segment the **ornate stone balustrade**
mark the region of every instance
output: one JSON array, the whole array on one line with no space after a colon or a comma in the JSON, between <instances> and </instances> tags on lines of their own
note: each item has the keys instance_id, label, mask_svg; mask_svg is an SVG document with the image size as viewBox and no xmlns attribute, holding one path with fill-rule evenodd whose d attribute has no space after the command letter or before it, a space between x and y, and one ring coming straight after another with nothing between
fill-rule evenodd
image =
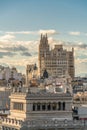
<instances>
[{"instance_id":1,"label":"ornate stone balustrade","mask_svg":"<svg viewBox=\"0 0 87 130\"><path fill-rule=\"evenodd\" d=\"M2 125L9 125L18 126L22 126L20 125L24 122L21 120L14 119L8 118L3 118L1 119L2 121Z\"/></svg>"},{"instance_id":2,"label":"ornate stone balustrade","mask_svg":"<svg viewBox=\"0 0 87 130\"><path fill-rule=\"evenodd\" d=\"M23 122L22 126L23 125L30 127L56 127L60 128L69 127L73 127L71 128L76 127L82 127L87 126L87 121L78 120L80 121L74 120L75 121L71 120L73 121L69 121L65 119L64 121L60 121L56 119L52 120L51 120L45 119L47 120L30 120Z\"/></svg>"},{"instance_id":3,"label":"ornate stone balustrade","mask_svg":"<svg viewBox=\"0 0 87 130\"><path fill-rule=\"evenodd\" d=\"M50 120L46 119L48 120L29 120L22 123L22 125L25 125L29 127L60 127L58 128L67 127L80 127L87 126L87 121L80 121L82 120L76 121L77 120L72 121L68 121L65 119L64 121L60 121L56 119L54 120Z\"/></svg>"},{"instance_id":4,"label":"ornate stone balustrade","mask_svg":"<svg viewBox=\"0 0 87 130\"><path fill-rule=\"evenodd\" d=\"M66 97L71 97L73 96L69 93L70 94L66 93L68 94L64 93L60 93L62 94L57 93L53 93L47 92L43 93L45 92L40 92L36 93L29 93L28 92L27 97L31 98L29 97L36 97L43 96L52 97L50 96L55 97L57 96L58 97L64 96L63 97L65 96Z\"/></svg>"},{"instance_id":5,"label":"ornate stone balustrade","mask_svg":"<svg viewBox=\"0 0 87 130\"><path fill-rule=\"evenodd\" d=\"M20 127L27 126L29 128L66 128L64 127L71 128L82 128L86 126L87 128L87 121L82 120L76 121L78 120L66 120L66 119L62 121L56 119L50 120L50 119L36 120L31 120L23 121L14 119L6 118L2 118L2 126L16 126L22 128Z\"/></svg>"}]
</instances>

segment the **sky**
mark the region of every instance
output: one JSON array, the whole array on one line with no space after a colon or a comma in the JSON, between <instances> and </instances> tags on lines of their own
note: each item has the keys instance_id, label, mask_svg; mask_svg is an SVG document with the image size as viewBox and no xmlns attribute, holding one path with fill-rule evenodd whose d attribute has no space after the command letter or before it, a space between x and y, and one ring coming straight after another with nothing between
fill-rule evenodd
<instances>
[{"instance_id":1,"label":"sky","mask_svg":"<svg viewBox=\"0 0 87 130\"><path fill-rule=\"evenodd\" d=\"M71 50L72 47L74 47L75 65L75 75L78 76L83 76L87 75L87 0L0 0L0 65L13 67L13 66L17 68L19 72L26 73L26 66L27 64L36 63L38 64L38 47L41 33L45 34L46 32L48 35L48 40L51 47L52 49L55 44L63 44L65 49L66 48L68 49L66 50Z\"/></svg>"}]
</instances>

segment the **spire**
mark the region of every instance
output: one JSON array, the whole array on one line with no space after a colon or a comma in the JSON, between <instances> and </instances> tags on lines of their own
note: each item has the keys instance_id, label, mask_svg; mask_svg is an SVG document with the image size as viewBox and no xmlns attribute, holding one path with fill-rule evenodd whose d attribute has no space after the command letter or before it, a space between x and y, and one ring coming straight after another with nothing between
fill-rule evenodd
<instances>
[{"instance_id":1,"label":"spire","mask_svg":"<svg viewBox=\"0 0 87 130\"><path fill-rule=\"evenodd\" d=\"M47 32L46 34L46 39L47 37Z\"/></svg>"},{"instance_id":2,"label":"spire","mask_svg":"<svg viewBox=\"0 0 87 130\"><path fill-rule=\"evenodd\" d=\"M72 51L74 54L74 48L72 46Z\"/></svg>"},{"instance_id":3,"label":"spire","mask_svg":"<svg viewBox=\"0 0 87 130\"><path fill-rule=\"evenodd\" d=\"M42 32L41 34L41 41L42 39Z\"/></svg>"},{"instance_id":4,"label":"spire","mask_svg":"<svg viewBox=\"0 0 87 130\"><path fill-rule=\"evenodd\" d=\"M48 47L48 41L47 32L44 36L41 32L40 43L41 46L46 46L47 45Z\"/></svg>"}]
</instances>

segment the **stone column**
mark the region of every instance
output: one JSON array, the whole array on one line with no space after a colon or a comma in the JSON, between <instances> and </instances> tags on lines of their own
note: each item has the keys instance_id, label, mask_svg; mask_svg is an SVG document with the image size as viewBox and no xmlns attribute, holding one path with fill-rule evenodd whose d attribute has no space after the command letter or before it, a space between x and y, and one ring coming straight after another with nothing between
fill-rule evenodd
<instances>
[{"instance_id":1,"label":"stone column","mask_svg":"<svg viewBox=\"0 0 87 130\"><path fill-rule=\"evenodd\" d=\"M59 108L59 104L57 102L56 104L56 110L60 109Z\"/></svg>"},{"instance_id":2,"label":"stone column","mask_svg":"<svg viewBox=\"0 0 87 130\"><path fill-rule=\"evenodd\" d=\"M50 103L50 110L52 110L52 103Z\"/></svg>"},{"instance_id":3,"label":"stone column","mask_svg":"<svg viewBox=\"0 0 87 130\"><path fill-rule=\"evenodd\" d=\"M61 101L61 110L63 110L63 103Z\"/></svg>"},{"instance_id":4,"label":"stone column","mask_svg":"<svg viewBox=\"0 0 87 130\"><path fill-rule=\"evenodd\" d=\"M46 103L45 105L46 109L44 110L48 111L48 104Z\"/></svg>"},{"instance_id":5,"label":"stone column","mask_svg":"<svg viewBox=\"0 0 87 130\"><path fill-rule=\"evenodd\" d=\"M33 103L31 103L31 111L33 111Z\"/></svg>"},{"instance_id":6,"label":"stone column","mask_svg":"<svg viewBox=\"0 0 87 130\"><path fill-rule=\"evenodd\" d=\"M40 111L42 111L42 103L40 103Z\"/></svg>"},{"instance_id":7,"label":"stone column","mask_svg":"<svg viewBox=\"0 0 87 130\"><path fill-rule=\"evenodd\" d=\"M71 109L71 103L70 102L66 102L65 109L66 111L70 111Z\"/></svg>"}]
</instances>

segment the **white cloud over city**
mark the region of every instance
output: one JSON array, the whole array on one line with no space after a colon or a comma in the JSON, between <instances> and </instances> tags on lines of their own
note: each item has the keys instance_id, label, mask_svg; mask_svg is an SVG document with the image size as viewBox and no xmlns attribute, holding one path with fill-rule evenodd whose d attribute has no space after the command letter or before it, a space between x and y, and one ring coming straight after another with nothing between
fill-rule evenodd
<instances>
[{"instance_id":1,"label":"white cloud over city","mask_svg":"<svg viewBox=\"0 0 87 130\"><path fill-rule=\"evenodd\" d=\"M25 72L26 65L32 63L37 63L38 65L38 48L40 36L41 33L46 34L47 32L48 36L48 39L50 47L51 48L53 48L55 44L63 44L65 48L70 49L70 51L72 47L74 47L75 53L75 58L76 74L79 75L83 73L85 74L87 69L86 67L87 65L87 44L81 41L73 41L75 42L60 40L59 38L59 40L55 38L54 37L55 34L61 35L61 33L57 32L58 31L52 29L48 30L42 30L42 29L38 31L29 31L9 32L5 32L0 34L0 64L2 65L13 66L18 67L19 70L23 72ZM31 34L33 37L33 35L37 35L37 38L32 40L18 40L16 37L17 34L27 35ZM77 32L69 34L72 35L77 35L77 36L81 34L82 33Z\"/></svg>"},{"instance_id":2,"label":"white cloud over city","mask_svg":"<svg viewBox=\"0 0 87 130\"><path fill-rule=\"evenodd\" d=\"M42 30L34 31L14 31L16 32L7 31L6 34L14 35L17 34L23 34L28 35L29 34L36 35L40 35L42 32L42 34L46 34L47 33L49 35L59 34L60 33L53 29L45 30L40 29Z\"/></svg>"},{"instance_id":3,"label":"white cloud over city","mask_svg":"<svg viewBox=\"0 0 87 130\"><path fill-rule=\"evenodd\" d=\"M15 36L10 34L7 34L0 36L0 42L7 42L14 39L15 37Z\"/></svg>"},{"instance_id":4,"label":"white cloud over city","mask_svg":"<svg viewBox=\"0 0 87 130\"><path fill-rule=\"evenodd\" d=\"M78 31L76 32L71 31L70 33L69 31L69 35L73 35L78 36L82 33Z\"/></svg>"}]
</instances>

